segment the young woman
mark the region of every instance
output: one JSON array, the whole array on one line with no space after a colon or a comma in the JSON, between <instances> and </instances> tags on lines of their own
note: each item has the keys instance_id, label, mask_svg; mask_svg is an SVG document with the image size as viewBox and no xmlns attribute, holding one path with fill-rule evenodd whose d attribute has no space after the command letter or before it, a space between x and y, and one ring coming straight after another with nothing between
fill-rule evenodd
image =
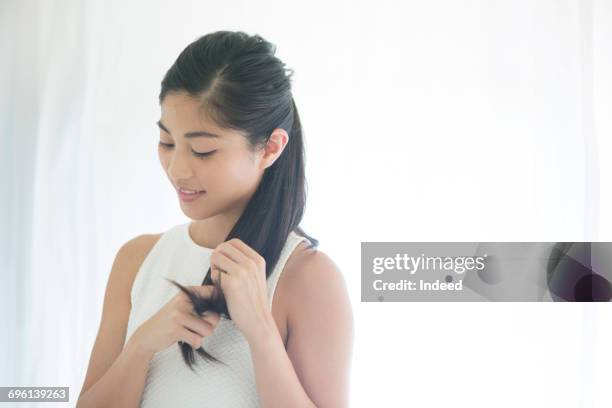
<instances>
[{"instance_id":1,"label":"young woman","mask_svg":"<svg viewBox=\"0 0 612 408\"><path fill-rule=\"evenodd\" d=\"M348 407L349 376L353 345L353 315L342 274L330 258L316 248L318 242L299 228L305 205L304 149L299 115L291 92L290 73L275 55L275 46L256 35L250 36L242 32L218 31L197 39L182 52L163 79L159 98L161 107L159 157L168 178L179 199L182 212L193 221L172 227L161 234L143 234L125 243L117 253L106 288L102 318L77 407ZM195 360L194 350L202 357Z\"/></svg>"}]
</instances>

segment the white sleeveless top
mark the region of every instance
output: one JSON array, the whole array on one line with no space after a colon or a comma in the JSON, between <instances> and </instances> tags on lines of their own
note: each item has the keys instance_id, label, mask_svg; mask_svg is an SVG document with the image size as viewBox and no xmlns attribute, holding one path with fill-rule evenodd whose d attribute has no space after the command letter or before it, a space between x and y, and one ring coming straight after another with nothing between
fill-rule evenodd
<instances>
[{"instance_id":1,"label":"white sleeveless top","mask_svg":"<svg viewBox=\"0 0 612 408\"><path fill-rule=\"evenodd\" d=\"M148 369L140 406L148 408L165 407L197 408L234 407L260 407L250 349L247 341L232 320L221 318L212 335L204 338L202 348L228 366L208 361L194 353L196 359L195 372L191 371L184 361L177 343L154 355ZM189 222L176 226L163 233L143 262L135 278L131 292L132 308L129 317L126 340L130 338L135 329L154 314L179 292L178 288L163 278L173 279L183 285L201 285L207 272L212 249L197 245L189 235ZM274 292L281 273L290 255L300 242L307 239L292 231L289 235L275 267L267 280L268 305L271 311Z\"/></svg>"}]
</instances>

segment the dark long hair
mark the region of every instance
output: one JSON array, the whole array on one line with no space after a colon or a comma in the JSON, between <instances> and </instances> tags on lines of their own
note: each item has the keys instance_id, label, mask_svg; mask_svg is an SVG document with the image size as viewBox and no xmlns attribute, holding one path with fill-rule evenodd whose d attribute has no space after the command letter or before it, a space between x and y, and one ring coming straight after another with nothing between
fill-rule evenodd
<instances>
[{"instance_id":1,"label":"dark long hair","mask_svg":"<svg viewBox=\"0 0 612 408\"><path fill-rule=\"evenodd\" d=\"M298 112L291 90L292 69L286 69L284 63L275 56L276 46L256 34L251 36L243 32L217 31L200 37L185 48L163 78L159 98L160 106L166 94L174 92L185 92L201 101L201 109L221 127L243 131L252 150L264 146L273 130L278 127L286 130L289 136L288 144L274 163L266 169L258 187L226 239L238 238L259 253L266 260L266 279L272 273L289 234L293 231L309 240L309 248L316 248L319 242L304 232L299 225L302 219L306 202L305 158L301 124ZM202 285L215 285L212 298L203 298L197 293L172 280L171 282L188 295L197 314L201 316L207 310L215 311L223 317L231 319L220 285L212 281L209 268ZM195 360L192 346L179 341L179 346L186 364L193 370ZM221 362L200 347L196 351L200 356L209 361Z\"/></svg>"}]
</instances>

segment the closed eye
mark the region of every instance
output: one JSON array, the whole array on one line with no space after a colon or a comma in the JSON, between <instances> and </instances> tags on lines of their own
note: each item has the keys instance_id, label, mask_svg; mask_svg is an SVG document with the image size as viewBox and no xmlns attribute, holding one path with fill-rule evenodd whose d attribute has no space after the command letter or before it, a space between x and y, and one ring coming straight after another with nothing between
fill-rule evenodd
<instances>
[{"instance_id":1,"label":"closed eye","mask_svg":"<svg viewBox=\"0 0 612 408\"><path fill-rule=\"evenodd\" d=\"M192 150L192 153L197 157L206 157L210 156L216 152L216 150L215 150L208 152L197 152ZM171 144L164 143L160 141L159 146L165 149L170 149L174 147L174 146L175 145Z\"/></svg>"}]
</instances>

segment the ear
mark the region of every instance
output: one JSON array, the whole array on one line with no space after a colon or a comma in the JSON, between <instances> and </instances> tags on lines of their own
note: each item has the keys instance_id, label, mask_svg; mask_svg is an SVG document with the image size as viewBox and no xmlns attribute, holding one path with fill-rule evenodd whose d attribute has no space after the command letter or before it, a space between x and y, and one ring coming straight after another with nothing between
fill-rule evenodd
<instances>
[{"instance_id":1,"label":"ear","mask_svg":"<svg viewBox=\"0 0 612 408\"><path fill-rule=\"evenodd\" d=\"M264 152L261 158L260 164L264 169L271 166L280 156L282 152L287 144L289 140L288 134L284 129L280 128L276 128L271 134L265 147L264 148Z\"/></svg>"}]
</instances>

